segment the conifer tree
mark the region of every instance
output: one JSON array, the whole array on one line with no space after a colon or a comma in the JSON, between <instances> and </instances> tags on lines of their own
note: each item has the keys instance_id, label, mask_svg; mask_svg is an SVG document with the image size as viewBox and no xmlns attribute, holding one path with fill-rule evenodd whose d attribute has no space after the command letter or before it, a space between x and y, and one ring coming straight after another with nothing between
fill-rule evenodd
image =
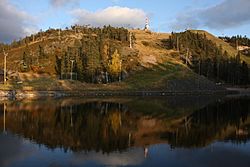
<instances>
[{"instance_id":1,"label":"conifer tree","mask_svg":"<svg viewBox=\"0 0 250 167\"><path fill-rule=\"evenodd\" d=\"M63 59L59 58L60 57L56 55L56 63L55 68L56 72L60 77L62 80L62 75L61 77L62 73L62 60Z\"/></svg>"}]
</instances>

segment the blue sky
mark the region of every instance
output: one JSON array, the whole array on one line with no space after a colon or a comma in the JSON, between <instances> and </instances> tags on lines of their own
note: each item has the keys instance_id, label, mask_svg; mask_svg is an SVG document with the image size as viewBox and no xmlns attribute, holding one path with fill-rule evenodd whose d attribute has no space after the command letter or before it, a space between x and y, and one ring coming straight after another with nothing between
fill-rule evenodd
<instances>
[{"instance_id":1,"label":"blue sky","mask_svg":"<svg viewBox=\"0 0 250 167\"><path fill-rule=\"evenodd\" d=\"M139 28L143 28L146 16L150 18L150 25L152 30L164 32L179 31L187 29L204 29L216 35L229 35L229 36L238 34L250 36L250 15L248 11L250 7L250 0L163 0L0 0L0 41L8 42L10 41L38 31L41 29L45 30L49 28L63 28L75 24L90 24L94 26L102 26L106 24L110 24L114 26L123 26Z\"/></svg>"}]
</instances>

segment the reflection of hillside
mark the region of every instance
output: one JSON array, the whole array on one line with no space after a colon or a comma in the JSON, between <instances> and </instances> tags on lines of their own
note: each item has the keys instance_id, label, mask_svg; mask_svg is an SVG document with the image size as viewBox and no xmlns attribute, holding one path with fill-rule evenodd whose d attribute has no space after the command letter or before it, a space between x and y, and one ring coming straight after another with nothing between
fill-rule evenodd
<instances>
[{"instance_id":1,"label":"reflection of hillside","mask_svg":"<svg viewBox=\"0 0 250 167\"><path fill-rule=\"evenodd\" d=\"M247 140L249 137L248 132L250 121L248 117L249 107L249 99L231 100L226 100L205 106L210 100L206 98L195 99L195 100L183 98L179 100L172 98L154 100L150 99L117 100L113 103L107 99L103 100L91 99L93 100L68 100L46 101L24 102L20 103L16 102L7 104L6 124L7 130L25 137L51 148L57 148L59 147L76 151L88 151L93 150L106 152L121 151L126 149L131 146L143 146L160 143L167 142L174 147L191 147L204 146L215 140L229 140L237 142ZM3 117L2 105L0 105L0 120L2 123ZM0 124L0 130L4 126ZM192 101L197 103L191 103Z\"/></svg>"},{"instance_id":2,"label":"reflection of hillside","mask_svg":"<svg viewBox=\"0 0 250 167\"><path fill-rule=\"evenodd\" d=\"M157 97L156 99L152 98L136 99L132 101L127 102L126 104L130 109L131 111L136 112L141 112L141 113L164 117L165 119L169 118L170 119L179 117L179 118L190 114L194 111L204 107L211 103L216 102L216 100L220 98L219 96L176 96L178 97L172 96L174 97L165 97L158 99Z\"/></svg>"},{"instance_id":3,"label":"reflection of hillside","mask_svg":"<svg viewBox=\"0 0 250 167\"><path fill-rule=\"evenodd\" d=\"M162 137L168 140L170 144L174 147L199 147L204 146L216 140L230 140L234 142L239 142L246 141L250 136L250 129L248 128L250 125L250 119L249 115L250 111L250 106L249 99L226 99L226 100L213 104L211 104L204 108L193 113L183 120L182 124L174 131L165 133Z\"/></svg>"}]
</instances>

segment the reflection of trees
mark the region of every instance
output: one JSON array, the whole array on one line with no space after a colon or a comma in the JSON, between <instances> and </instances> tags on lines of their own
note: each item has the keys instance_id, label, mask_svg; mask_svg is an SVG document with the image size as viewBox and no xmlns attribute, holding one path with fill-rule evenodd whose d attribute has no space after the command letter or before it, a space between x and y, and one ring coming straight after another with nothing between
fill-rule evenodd
<instances>
[{"instance_id":1,"label":"reflection of trees","mask_svg":"<svg viewBox=\"0 0 250 167\"><path fill-rule=\"evenodd\" d=\"M124 109L118 104L111 103L107 103L103 102L104 103L93 102L95 103L89 103L82 105L77 105L73 107L73 113L72 117L74 126L73 128L69 127L71 116L69 113L64 111L64 110L68 111L68 107L60 109L55 112L56 118L56 128L59 128L70 135L74 139L78 139L77 143L82 142L85 147L84 149L89 150L96 149L97 151L102 150L106 152L117 149L120 150L127 148L128 144L128 136L129 132L123 129L121 125L122 120L122 116L125 117ZM126 120L123 120L126 127Z\"/></svg>"},{"instance_id":2,"label":"reflection of trees","mask_svg":"<svg viewBox=\"0 0 250 167\"><path fill-rule=\"evenodd\" d=\"M229 139L235 142L247 141L245 139L250 137L249 134L250 130L248 127L248 134L246 131L243 137L236 134L236 131L247 124L250 125L248 117L250 111L249 109L250 105L249 103L249 99L231 99L213 104L195 112L189 116L185 119L183 119L182 125L173 132L165 133L162 137L167 139L173 147L197 147L204 146L211 142L215 140L222 140Z\"/></svg>"},{"instance_id":3,"label":"reflection of trees","mask_svg":"<svg viewBox=\"0 0 250 167\"><path fill-rule=\"evenodd\" d=\"M45 112L31 112L23 110L19 110L18 112L8 114L10 120L14 123L9 125L10 130L18 134L22 134L23 136L34 140L38 143L46 144L48 147L53 148L62 147L67 150L68 149L76 151L84 150L87 151L93 150L107 152L118 150L123 150L127 148L129 144L129 127L133 125L128 120L126 113L127 109L121 104L110 103L100 102L102 103L95 102L91 103L87 103L70 106L58 107L53 111Z\"/></svg>"},{"instance_id":4,"label":"reflection of trees","mask_svg":"<svg viewBox=\"0 0 250 167\"><path fill-rule=\"evenodd\" d=\"M192 107L177 107L178 103L166 101L149 100L131 101L125 104L129 106L129 110L125 105L117 103L98 101L100 100L78 101L66 101L54 103L32 103L21 103L7 104L6 124L7 130L30 139L37 143L44 144L51 148L64 148L65 150L82 151L80 150L88 151L93 150L107 152L123 150L132 145L141 146L165 142L169 142L174 147L202 147L216 140L229 140L235 142L243 142L249 140L250 119L248 119L249 107L249 99L231 99L212 104L193 112ZM3 105L0 105L0 119L2 122L3 114ZM0 130L4 126L0 123Z\"/></svg>"}]
</instances>

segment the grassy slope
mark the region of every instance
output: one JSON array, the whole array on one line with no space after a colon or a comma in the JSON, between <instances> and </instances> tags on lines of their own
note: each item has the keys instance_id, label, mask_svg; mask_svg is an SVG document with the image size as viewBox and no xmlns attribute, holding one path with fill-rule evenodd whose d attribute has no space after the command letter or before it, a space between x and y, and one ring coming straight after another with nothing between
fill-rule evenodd
<instances>
[{"instance_id":1,"label":"grassy slope","mask_svg":"<svg viewBox=\"0 0 250 167\"><path fill-rule=\"evenodd\" d=\"M194 74L185 66L181 62L178 57L171 57L172 50L167 50L161 47L161 40L169 38L170 34L164 33L149 33L142 31L138 30L134 30L131 32L135 33L136 41L135 48L139 50L139 58L141 65L144 68L137 72L130 77L125 79L124 83L128 89L141 89L145 90L150 89L155 89L162 88L166 87L166 80L172 80L176 78L185 78Z\"/></svg>"},{"instance_id":2,"label":"grassy slope","mask_svg":"<svg viewBox=\"0 0 250 167\"><path fill-rule=\"evenodd\" d=\"M130 77L125 80L125 84L127 85L129 89L137 89L142 90L153 89L166 88L167 82L169 80L180 79L184 79L189 77L194 74L193 73L183 66L178 64L172 64L167 62L167 63L156 66L152 68L145 69L141 72L139 72L133 75L133 77Z\"/></svg>"}]
</instances>

